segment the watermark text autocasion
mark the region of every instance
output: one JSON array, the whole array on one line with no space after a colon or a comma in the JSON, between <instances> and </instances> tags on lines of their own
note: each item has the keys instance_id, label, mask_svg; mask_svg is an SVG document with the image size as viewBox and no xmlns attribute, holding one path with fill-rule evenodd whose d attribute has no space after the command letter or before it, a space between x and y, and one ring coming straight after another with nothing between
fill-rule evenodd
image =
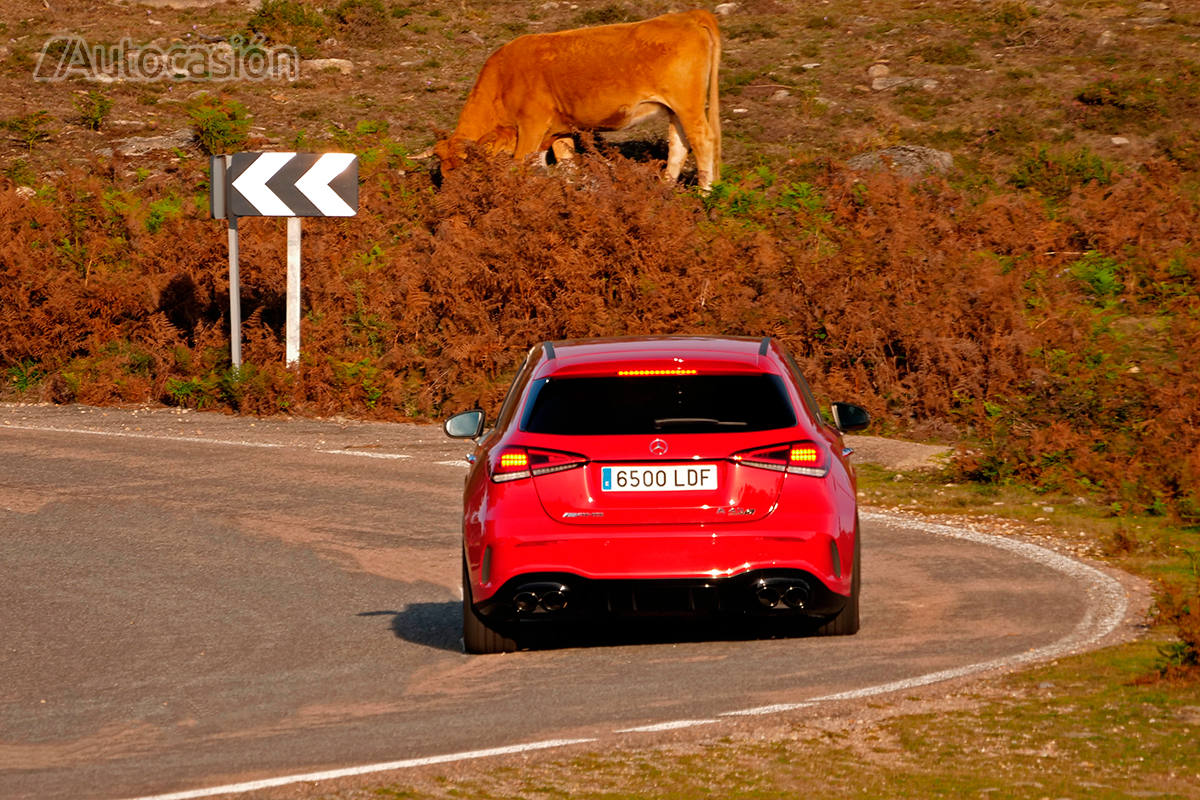
<instances>
[{"instance_id":1,"label":"watermark text autocasion","mask_svg":"<svg viewBox=\"0 0 1200 800\"><path fill-rule=\"evenodd\" d=\"M152 44L136 45L127 36L115 44L92 44L78 35L57 35L48 40L43 47L33 75L36 81L51 82L79 79L103 82L125 81L138 82L173 81L241 81L294 80L298 79L300 60L296 48L289 46L267 45L257 35L253 40L234 35L227 42L209 43L191 43L177 42L164 46Z\"/></svg>"}]
</instances>

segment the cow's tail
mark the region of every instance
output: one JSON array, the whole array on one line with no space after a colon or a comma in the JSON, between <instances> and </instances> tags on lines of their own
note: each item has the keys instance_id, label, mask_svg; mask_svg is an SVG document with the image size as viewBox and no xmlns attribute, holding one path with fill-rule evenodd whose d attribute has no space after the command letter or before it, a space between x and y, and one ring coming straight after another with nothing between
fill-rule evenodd
<instances>
[{"instance_id":1,"label":"cow's tail","mask_svg":"<svg viewBox=\"0 0 1200 800\"><path fill-rule=\"evenodd\" d=\"M719 69L721 57L721 41L719 28L715 16L705 13L702 24L710 38L710 51L708 69L708 98L707 119L713 139L713 168L712 181L720 181L721 145L721 125L719 103Z\"/></svg>"}]
</instances>

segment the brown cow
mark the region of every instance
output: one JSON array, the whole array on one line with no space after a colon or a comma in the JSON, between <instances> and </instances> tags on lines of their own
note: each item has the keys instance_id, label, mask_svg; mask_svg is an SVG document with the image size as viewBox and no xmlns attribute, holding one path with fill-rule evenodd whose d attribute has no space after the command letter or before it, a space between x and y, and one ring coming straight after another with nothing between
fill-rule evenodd
<instances>
[{"instance_id":1,"label":"brown cow","mask_svg":"<svg viewBox=\"0 0 1200 800\"><path fill-rule=\"evenodd\" d=\"M444 171L461 165L471 141L487 154L507 153L519 159L547 150L558 138L578 130L614 131L665 113L669 121L667 177L677 179L690 147L696 155L699 185L706 190L719 175L720 143L718 92L720 37L715 17L703 10L669 14L638 22L523 36L503 45L488 58L466 102L454 133L434 146Z\"/></svg>"}]
</instances>

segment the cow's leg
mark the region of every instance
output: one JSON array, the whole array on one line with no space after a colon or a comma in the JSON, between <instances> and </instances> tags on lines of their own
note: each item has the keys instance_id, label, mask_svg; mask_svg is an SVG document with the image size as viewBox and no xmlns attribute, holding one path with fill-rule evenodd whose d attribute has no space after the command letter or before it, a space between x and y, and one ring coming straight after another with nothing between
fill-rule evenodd
<instances>
[{"instance_id":1,"label":"cow's leg","mask_svg":"<svg viewBox=\"0 0 1200 800\"><path fill-rule=\"evenodd\" d=\"M569 137L562 137L554 140L551 146L557 163L561 166L565 165L569 162L573 161L576 153L573 139Z\"/></svg>"},{"instance_id":2,"label":"cow's leg","mask_svg":"<svg viewBox=\"0 0 1200 800\"><path fill-rule=\"evenodd\" d=\"M544 144L550 127L548 121L543 120L531 121L522 119L518 123L518 131L514 155L514 159L519 162L523 162L532 154L539 153L544 166L545 164L545 149Z\"/></svg>"},{"instance_id":3,"label":"cow's leg","mask_svg":"<svg viewBox=\"0 0 1200 800\"><path fill-rule=\"evenodd\" d=\"M702 112L697 115L687 116L681 115L679 119L681 123L685 140L691 147L696 159L697 169L697 181L701 189L706 191L710 189L713 180L717 178L715 174L715 157L714 138L707 121Z\"/></svg>"},{"instance_id":4,"label":"cow's leg","mask_svg":"<svg viewBox=\"0 0 1200 800\"><path fill-rule=\"evenodd\" d=\"M678 179L689 150L688 142L679 119L674 112L668 112L669 119L668 130L668 157L666 171L664 175L664 180L674 181Z\"/></svg>"}]
</instances>

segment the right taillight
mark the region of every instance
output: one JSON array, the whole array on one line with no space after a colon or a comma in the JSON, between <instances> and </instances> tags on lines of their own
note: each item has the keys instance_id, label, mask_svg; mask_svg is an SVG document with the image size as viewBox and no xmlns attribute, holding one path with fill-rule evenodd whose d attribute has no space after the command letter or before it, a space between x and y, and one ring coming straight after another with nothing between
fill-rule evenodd
<instances>
[{"instance_id":1,"label":"right taillight","mask_svg":"<svg viewBox=\"0 0 1200 800\"><path fill-rule=\"evenodd\" d=\"M573 469L587 464L587 457L578 454L529 448L510 447L500 450L493 458L491 465L491 477L493 481L501 483Z\"/></svg>"},{"instance_id":2,"label":"right taillight","mask_svg":"<svg viewBox=\"0 0 1200 800\"><path fill-rule=\"evenodd\" d=\"M814 477L822 477L828 473L828 462L824 449L809 440L795 443L780 444L737 453L731 457L732 462L746 466Z\"/></svg>"}]
</instances>

